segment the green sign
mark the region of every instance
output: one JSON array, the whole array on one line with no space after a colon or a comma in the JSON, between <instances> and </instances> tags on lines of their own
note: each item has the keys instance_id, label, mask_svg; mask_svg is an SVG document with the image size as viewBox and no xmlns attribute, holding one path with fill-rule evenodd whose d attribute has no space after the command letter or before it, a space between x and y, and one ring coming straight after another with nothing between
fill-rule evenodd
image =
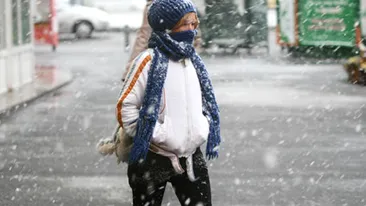
<instances>
[{"instance_id":1,"label":"green sign","mask_svg":"<svg viewBox=\"0 0 366 206\"><path fill-rule=\"evenodd\" d=\"M355 30L354 25L359 19L358 12L359 6L359 2L354 0L298 0L299 8L299 37L300 45L323 46L347 46L351 47L355 45Z\"/></svg>"}]
</instances>

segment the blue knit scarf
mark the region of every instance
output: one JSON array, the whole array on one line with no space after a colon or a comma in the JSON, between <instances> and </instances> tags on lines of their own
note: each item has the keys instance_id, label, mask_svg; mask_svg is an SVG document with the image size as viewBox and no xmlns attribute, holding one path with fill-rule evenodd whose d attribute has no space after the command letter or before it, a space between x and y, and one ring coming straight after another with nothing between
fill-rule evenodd
<instances>
[{"instance_id":1,"label":"blue knit scarf","mask_svg":"<svg viewBox=\"0 0 366 206\"><path fill-rule=\"evenodd\" d=\"M190 58L196 71L201 87L203 107L203 114L209 117L209 133L206 150L206 155L208 159L218 158L218 148L221 141L220 134L220 128L219 109L215 97L211 81L209 78L208 73L202 60L195 50L191 42L192 34L194 38L195 31L188 31L183 34L170 35L164 32L153 32L149 41L149 48L153 48L153 56L151 66L149 72L145 94L137 123L136 133L133 146L129 156L129 162L133 163L146 158L154 128L158 117L163 88L167 73L169 59L176 61L186 58ZM182 38L186 35L186 39Z\"/></svg>"}]
</instances>

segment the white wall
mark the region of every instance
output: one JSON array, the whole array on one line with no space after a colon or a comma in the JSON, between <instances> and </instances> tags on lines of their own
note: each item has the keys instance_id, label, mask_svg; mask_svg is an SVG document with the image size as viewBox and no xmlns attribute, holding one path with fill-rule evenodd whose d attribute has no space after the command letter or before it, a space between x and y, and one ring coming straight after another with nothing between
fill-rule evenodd
<instances>
[{"instance_id":1,"label":"white wall","mask_svg":"<svg viewBox=\"0 0 366 206\"><path fill-rule=\"evenodd\" d=\"M16 89L25 84L29 83L33 80L35 64L33 41L33 35L31 43L24 44L20 41L20 45L14 46L12 39L13 34L12 33L13 29L12 18L11 0L0 0L5 2L5 26L4 24L5 31L5 36L6 48L0 48L0 94L11 90ZM21 37L22 29L20 23L18 23L19 37ZM33 24L31 17L29 22L31 30L33 31ZM30 12L30 17L34 16L32 9ZM18 12L22 11L21 10L20 6L18 8ZM18 15L19 20L22 15ZM20 0L18 0L18 4L20 5Z\"/></svg>"},{"instance_id":2,"label":"white wall","mask_svg":"<svg viewBox=\"0 0 366 206\"><path fill-rule=\"evenodd\" d=\"M6 62L5 58L1 58L1 54L0 57L0 94L5 92L7 91L6 80L6 73L5 68L6 68L5 66Z\"/></svg>"},{"instance_id":3,"label":"white wall","mask_svg":"<svg viewBox=\"0 0 366 206\"><path fill-rule=\"evenodd\" d=\"M267 14L267 24L269 28L275 28L277 25L277 10L275 9L268 9Z\"/></svg>"}]
</instances>

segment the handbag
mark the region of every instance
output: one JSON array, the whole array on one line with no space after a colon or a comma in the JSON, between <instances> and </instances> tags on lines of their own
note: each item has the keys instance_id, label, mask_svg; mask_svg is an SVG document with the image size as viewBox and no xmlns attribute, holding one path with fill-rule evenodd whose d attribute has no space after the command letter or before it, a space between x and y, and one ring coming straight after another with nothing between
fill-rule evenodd
<instances>
[{"instance_id":1,"label":"handbag","mask_svg":"<svg viewBox=\"0 0 366 206\"><path fill-rule=\"evenodd\" d=\"M122 127L118 125L114 131L113 138L113 139L109 138L103 139L100 140L97 145L97 149L100 154L104 156L115 154L117 158L117 164L122 163L120 162L125 162L127 163L129 158L129 154L133 145L133 140L131 136L127 135L125 131Z\"/></svg>"}]
</instances>

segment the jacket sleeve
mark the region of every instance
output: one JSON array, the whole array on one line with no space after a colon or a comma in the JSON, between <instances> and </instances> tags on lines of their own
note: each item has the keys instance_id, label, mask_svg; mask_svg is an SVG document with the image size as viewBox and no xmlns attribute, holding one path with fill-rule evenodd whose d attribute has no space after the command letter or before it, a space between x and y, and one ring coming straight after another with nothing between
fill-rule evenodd
<instances>
[{"instance_id":1,"label":"jacket sleeve","mask_svg":"<svg viewBox=\"0 0 366 206\"><path fill-rule=\"evenodd\" d=\"M141 26L138 30L137 32L135 41L132 50L131 54L122 77L122 80L125 80L132 62L136 57L138 54L145 50L148 46L148 42L151 35L152 30L148 23L147 16L148 7L150 6L151 2L152 1L148 1L145 7L143 15L143 21Z\"/></svg>"},{"instance_id":2,"label":"jacket sleeve","mask_svg":"<svg viewBox=\"0 0 366 206\"><path fill-rule=\"evenodd\" d=\"M144 96L146 86L147 82L148 73L151 63L151 54L147 51L143 52L133 60L130 70L127 75L126 81L124 83L117 105L116 109L116 113L117 119L119 123L124 129L127 135L131 136L135 136L136 128L136 123L139 116L139 112L141 107Z\"/></svg>"}]
</instances>

